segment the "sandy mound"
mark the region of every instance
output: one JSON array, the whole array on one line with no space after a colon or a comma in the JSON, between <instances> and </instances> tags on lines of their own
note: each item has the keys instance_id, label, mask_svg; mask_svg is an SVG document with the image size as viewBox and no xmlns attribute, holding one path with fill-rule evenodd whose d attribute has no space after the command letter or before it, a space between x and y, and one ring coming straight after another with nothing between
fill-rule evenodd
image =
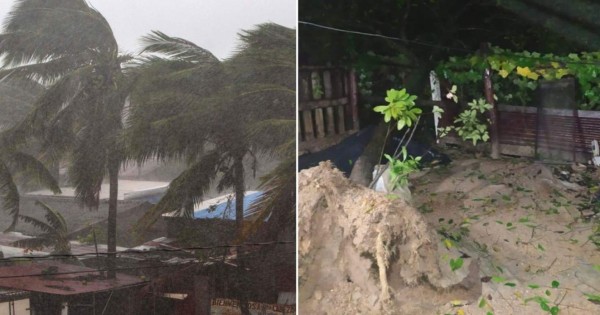
<instances>
[{"instance_id":1,"label":"sandy mound","mask_svg":"<svg viewBox=\"0 0 600 315\"><path fill-rule=\"evenodd\" d=\"M473 303L481 293L478 262L467 258L462 269L451 271L447 261L452 257L459 258L460 252L440 246L440 238L428 225L418 211L398 198L393 198L352 183L328 163L322 163L317 167L299 173L299 206L298 211L299 233L299 301L301 314L427 314L451 299L457 299ZM435 297L438 303L430 301L428 297Z\"/></svg>"}]
</instances>

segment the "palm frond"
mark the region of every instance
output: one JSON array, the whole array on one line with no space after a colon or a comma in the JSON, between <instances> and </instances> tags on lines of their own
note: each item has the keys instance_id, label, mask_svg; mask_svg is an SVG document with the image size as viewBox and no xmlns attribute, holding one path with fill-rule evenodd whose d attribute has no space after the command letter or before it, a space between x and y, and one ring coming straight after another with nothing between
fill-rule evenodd
<instances>
[{"instance_id":1,"label":"palm frond","mask_svg":"<svg viewBox=\"0 0 600 315\"><path fill-rule=\"evenodd\" d=\"M36 200L35 205L42 207L46 211L45 216L47 222L55 231L60 232L57 234L67 235L67 225L66 221L62 215L58 212L50 207L42 201Z\"/></svg>"},{"instance_id":2,"label":"palm frond","mask_svg":"<svg viewBox=\"0 0 600 315\"><path fill-rule=\"evenodd\" d=\"M0 196L3 201L3 207L5 211L8 211L13 218L11 225L4 231L13 231L16 226L19 214L19 209L20 197L18 189L12 175L11 171L7 165L6 162L0 159Z\"/></svg>"},{"instance_id":3,"label":"palm frond","mask_svg":"<svg viewBox=\"0 0 600 315\"><path fill-rule=\"evenodd\" d=\"M100 13L87 5L84 0L60 1L18 0L5 20L3 33L0 37L0 55L4 54L4 65L15 65L40 62L50 59L67 56L75 56L81 52L92 50L117 53L117 45L110 26Z\"/></svg>"},{"instance_id":4,"label":"palm frond","mask_svg":"<svg viewBox=\"0 0 600 315\"><path fill-rule=\"evenodd\" d=\"M61 214L44 203L40 201L36 200L36 205L44 209L46 222L29 216L19 215L19 219L34 226L42 231L43 233L33 238L21 240L14 243L18 246L36 249L41 249L47 246L54 246L54 250L53 253L61 253L63 254L70 253L70 246L68 238L68 230L66 222L64 218Z\"/></svg>"},{"instance_id":5,"label":"palm frond","mask_svg":"<svg viewBox=\"0 0 600 315\"><path fill-rule=\"evenodd\" d=\"M62 193L57 181L45 165L37 159L31 155L23 152L18 151L13 153L8 156L8 160L13 170L23 174L25 178L33 179L37 183L49 189L56 194Z\"/></svg>"},{"instance_id":6,"label":"palm frond","mask_svg":"<svg viewBox=\"0 0 600 315\"><path fill-rule=\"evenodd\" d=\"M260 229L264 229L262 236L269 240L277 240L280 234L286 229L292 229L295 227L296 177L296 169L295 158L291 158L281 162L275 169L261 179L261 185L258 187L265 192L249 206L248 215L255 218L252 222L244 225L243 231L238 241L243 241L255 234Z\"/></svg>"},{"instance_id":7,"label":"palm frond","mask_svg":"<svg viewBox=\"0 0 600 315\"><path fill-rule=\"evenodd\" d=\"M181 38L173 37L167 35L159 31L152 31L151 33L142 37L141 41L144 46L142 53L146 52L163 54L173 58L189 61L196 63L218 63L219 61L211 52L191 42Z\"/></svg>"},{"instance_id":8,"label":"palm frond","mask_svg":"<svg viewBox=\"0 0 600 315\"><path fill-rule=\"evenodd\" d=\"M136 224L136 230L140 231L154 224L163 213L174 212L178 215L182 214L189 202L197 203L201 201L204 195L211 187L211 185L215 179L221 162L221 158L220 153L216 150L208 152L171 182L167 191L158 204L148 211L144 215Z\"/></svg>"},{"instance_id":9,"label":"palm frond","mask_svg":"<svg viewBox=\"0 0 600 315\"><path fill-rule=\"evenodd\" d=\"M104 130L99 122L97 126L84 126L80 131L75 141L71 164L68 170L69 178L75 189L77 199L81 201L85 206L92 208L97 208L99 203L99 197L101 185L106 174L108 152L104 144L97 143L98 139L103 139L101 134Z\"/></svg>"},{"instance_id":10,"label":"palm frond","mask_svg":"<svg viewBox=\"0 0 600 315\"><path fill-rule=\"evenodd\" d=\"M0 71L0 80L8 78L27 78L44 84L48 84L53 82L64 75L78 68L84 60L90 60L87 56L84 58L76 57L72 57L60 57L42 62L29 64L22 64L12 67L7 67L1 70Z\"/></svg>"},{"instance_id":11,"label":"palm frond","mask_svg":"<svg viewBox=\"0 0 600 315\"><path fill-rule=\"evenodd\" d=\"M294 150L290 152L289 143L291 139L295 143L295 133L296 121L292 119L270 119L259 121L249 126L248 136L253 146L265 151L275 153L284 157L288 157L294 154Z\"/></svg>"},{"instance_id":12,"label":"palm frond","mask_svg":"<svg viewBox=\"0 0 600 315\"><path fill-rule=\"evenodd\" d=\"M18 218L27 223L35 227L45 233L50 233L53 229L54 228L47 223L43 221L33 217L24 215L19 215Z\"/></svg>"},{"instance_id":13,"label":"palm frond","mask_svg":"<svg viewBox=\"0 0 600 315\"><path fill-rule=\"evenodd\" d=\"M26 239L19 240L14 242L14 246L35 250L41 250L45 247L51 246L53 244L52 243L51 239L42 235L43 236L34 237Z\"/></svg>"}]
</instances>

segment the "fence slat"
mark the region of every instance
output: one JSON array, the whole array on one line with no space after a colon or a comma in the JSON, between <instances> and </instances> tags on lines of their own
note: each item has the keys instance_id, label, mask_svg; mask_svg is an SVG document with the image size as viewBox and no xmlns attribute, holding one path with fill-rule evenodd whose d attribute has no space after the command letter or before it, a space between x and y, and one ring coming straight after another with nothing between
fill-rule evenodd
<instances>
[{"instance_id":1,"label":"fence slat","mask_svg":"<svg viewBox=\"0 0 600 315\"><path fill-rule=\"evenodd\" d=\"M314 131L311 112L312 111L308 110L306 111L302 111L303 120L305 137L305 141L309 141L313 139L314 139Z\"/></svg>"},{"instance_id":2,"label":"fence slat","mask_svg":"<svg viewBox=\"0 0 600 315\"><path fill-rule=\"evenodd\" d=\"M317 138L321 138L325 137L325 125L323 112L323 108L318 108L316 109L315 110L315 119Z\"/></svg>"},{"instance_id":3,"label":"fence slat","mask_svg":"<svg viewBox=\"0 0 600 315\"><path fill-rule=\"evenodd\" d=\"M328 135L332 135L335 134L334 117L334 112L333 107L328 107L326 108L327 118L327 129L326 127L327 133Z\"/></svg>"},{"instance_id":4,"label":"fence slat","mask_svg":"<svg viewBox=\"0 0 600 315\"><path fill-rule=\"evenodd\" d=\"M337 111L338 129L338 133L341 134L345 132L346 132L345 121L345 119L344 106L338 106L336 107Z\"/></svg>"}]
</instances>

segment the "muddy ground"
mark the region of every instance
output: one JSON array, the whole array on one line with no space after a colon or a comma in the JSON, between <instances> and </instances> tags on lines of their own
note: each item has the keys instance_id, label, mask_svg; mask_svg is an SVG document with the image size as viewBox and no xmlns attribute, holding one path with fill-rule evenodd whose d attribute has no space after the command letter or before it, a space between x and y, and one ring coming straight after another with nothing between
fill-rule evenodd
<instances>
[{"instance_id":1,"label":"muddy ground","mask_svg":"<svg viewBox=\"0 0 600 315\"><path fill-rule=\"evenodd\" d=\"M589 300L587 294L600 296L600 249L590 238L598 224L598 217L581 207L590 201L589 186L597 185L600 177L598 172L584 167L561 167L515 158L504 158L500 160L476 159L455 154L451 165L418 172L412 179L412 206L383 194L375 194L328 171L328 165L301 172L299 178L299 309L301 314L526 314L600 314L600 305ZM378 246L388 250L387 261L377 259ZM389 237L387 241L380 242L379 234ZM385 296L382 286L388 286L389 297ZM457 268L456 263L460 258L464 264ZM452 260L455 270L449 267Z\"/></svg>"}]
</instances>

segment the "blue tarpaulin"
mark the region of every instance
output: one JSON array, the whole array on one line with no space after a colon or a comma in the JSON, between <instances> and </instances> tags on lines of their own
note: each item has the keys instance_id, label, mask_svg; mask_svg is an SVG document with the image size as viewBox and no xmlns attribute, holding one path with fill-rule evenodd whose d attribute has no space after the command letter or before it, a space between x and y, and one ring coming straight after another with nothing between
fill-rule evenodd
<instances>
[{"instance_id":1,"label":"blue tarpaulin","mask_svg":"<svg viewBox=\"0 0 600 315\"><path fill-rule=\"evenodd\" d=\"M234 194L227 195L212 199L202 202L194 212L194 218L199 219L211 219L215 218L224 219L235 220L235 211L236 203ZM250 191L252 192L247 192L244 198L244 217L246 218L252 215L249 210L250 205L264 193L260 191Z\"/></svg>"}]
</instances>

